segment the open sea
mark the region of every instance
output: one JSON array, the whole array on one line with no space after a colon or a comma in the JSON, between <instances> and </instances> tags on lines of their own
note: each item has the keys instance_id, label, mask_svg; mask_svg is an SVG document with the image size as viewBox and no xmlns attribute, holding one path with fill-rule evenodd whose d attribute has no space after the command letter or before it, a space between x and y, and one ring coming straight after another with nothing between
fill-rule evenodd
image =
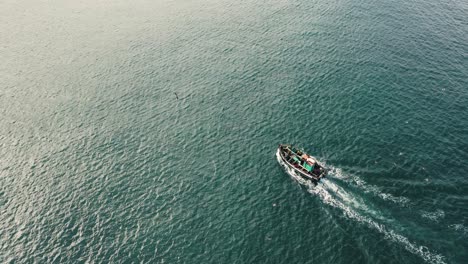
<instances>
[{"instance_id":1,"label":"open sea","mask_svg":"<svg viewBox=\"0 0 468 264\"><path fill-rule=\"evenodd\" d=\"M449 0L270 0L207 0L63 1L1 0L0 5L0 263L167 263L171 264L314 263L350 264L371 263L468 263L468 1ZM279 143L290 143L319 158L330 170L329 176L316 187L290 177L274 156Z\"/></svg>"}]
</instances>

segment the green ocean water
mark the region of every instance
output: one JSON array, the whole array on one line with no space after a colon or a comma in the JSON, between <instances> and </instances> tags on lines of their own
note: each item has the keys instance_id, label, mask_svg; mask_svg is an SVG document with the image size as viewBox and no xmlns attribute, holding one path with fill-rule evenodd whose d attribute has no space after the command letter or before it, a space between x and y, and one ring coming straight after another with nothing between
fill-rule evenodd
<instances>
[{"instance_id":1,"label":"green ocean water","mask_svg":"<svg viewBox=\"0 0 468 264\"><path fill-rule=\"evenodd\" d=\"M218 0L196 1L8 1L0 2L0 263L468 263L468 4L463 1L434 0L356 1L232 1ZM291 178L275 159L278 143L291 143L316 156L330 168L330 176L316 188Z\"/></svg>"}]
</instances>

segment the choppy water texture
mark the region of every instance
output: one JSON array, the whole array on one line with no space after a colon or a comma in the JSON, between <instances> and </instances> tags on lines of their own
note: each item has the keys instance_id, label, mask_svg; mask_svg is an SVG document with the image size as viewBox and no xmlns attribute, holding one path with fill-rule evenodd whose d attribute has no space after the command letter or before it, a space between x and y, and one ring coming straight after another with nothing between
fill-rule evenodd
<instances>
[{"instance_id":1,"label":"choppy water texture","mask_svg":"<svg viewBox=\"0 0 468 264\"><path fill-rule=\"evenodd\" d=\"M0 263L425 263L468 263L468 5L466 1L429 0L403 1L304 1L178 1L2 1L0 8ZM275 157L277 143L292 143L319 157L331 170L330 177L315 188L288 176Z\"/></svg>"}]
</instances>

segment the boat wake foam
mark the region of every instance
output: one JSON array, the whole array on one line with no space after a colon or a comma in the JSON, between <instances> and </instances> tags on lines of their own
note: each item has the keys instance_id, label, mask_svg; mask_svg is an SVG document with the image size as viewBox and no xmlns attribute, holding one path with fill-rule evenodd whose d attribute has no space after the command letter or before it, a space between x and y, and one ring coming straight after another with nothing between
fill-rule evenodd
<instances>
[{"instance_id":1,"label":"boat wake foam","mask_svg":"<svg viewBox=\"0 0 468 264\"><path fill-rule=\"evenodd\" d=\"M436 264L446 263L443 256L430 251L427 247L418 245L412 242L406 237L395 232L394 230L390 229L383 224L379 223L370 217L365 216L357 211L352 204L348 204L348 200L344 200L338 199L334 192L336 192L336 185L325 178L320 184L314 187L308 188L308 192L317 196L320 197L323 202L334 207L342 210L345 216L349 218L365 224L369 227L376 230L380 233L383 234L386 239L403 245L406 250L423 258L427 263L438 263ZM343 189L338 188L339 192L344 192ZM366 208L366 206L360 205L359 208Z\"/></svg>"},{"instance_id":2,"label":"boat wake foam","mask_svg":"<svg viewBox=\"0 0 468 264\"><path fill-rule=\"evenodd\" d=\"M402 196L395 196L391 194L383 192L379 187L369 184L359 177L350 173L344 174L341 169L332 166L328 166L330 169L329 174L329 178L336 179L352 185L360 189L365 193L369 193L386 201L389 201L399 205L400 206L409 208L414 207L410 199L406 197ZM420 216L424 218L432 221L438 223L445 217L445 212L440 209L434 212L420 211Z\"/></svg>"},{"instance_id":3,"label":"boat wake foam","mask_svg":"<svg viewBox=\"0 0 468 264\"><path fill-rule=\"evenodd\" d=\"M434 212L425 211L421 211L421 216L425 218L429 219L437 223L442 219L445 217L445 213L443 210L439 209Z\"/></svg>"},{"instance_id":4,"label":"boat wake foam","mask_svg":"<svg viewBox=\"0 0 468 264\"><path fill-rule=\"evenodd\" d=\"M283 163L277 152L277 157L278 161L292 178L306 188L308 192L319 197L324 203L333 207L341 210L346 217L362 223L384 235L384 238L402 245L408 251L419 256L427 262L437 264L445 263L445 257L439 254L430 251L427 247L418 245L412 242L406 237L378 222L375 218L379 219L379 213L369 208L365 201L349 193L338 185L327 179L322 179L317 186L310 181L304 179ZM359 186L375 194L379 192L378 188L369 187L364 181L360 181ZM343 177L341 171L332 167L334 178L348 179L348 177ZM377 195L380 197L386 197L388 200L388 196Z\"/></svg>"},{"instance_id":5,"label":"boat wake foam","mask_svg":"<svg viewBox=\"0 0 468 264\"><path fill-rule=\"evenodd\" d=\"M451 224L453 225L449 225L449 229L450 228L456 231L465 236L467 236L468 234L468 227L467 227L462 224Z\"/></svg>"},{"instance_id":6,"label":"boat wake foam","mask_svg":"<svg viewBox=\"0 0 468 264\"><path fill-rule=\"evenodd\" d=\"M405 207L410 205L410 201L407 197L401 196L395 196L388 193L382 192L381 188L377 187L378 186L368 184L364 180L359 177L355 175L349 174L344 174L341 169L331 166L325 165L330 169L329 174L329 178L334 178L345 182L353 185L362 190L366 193L370 193L384 200L394 202L392 203L398 204Z\"/></svg>"}]
</instances>

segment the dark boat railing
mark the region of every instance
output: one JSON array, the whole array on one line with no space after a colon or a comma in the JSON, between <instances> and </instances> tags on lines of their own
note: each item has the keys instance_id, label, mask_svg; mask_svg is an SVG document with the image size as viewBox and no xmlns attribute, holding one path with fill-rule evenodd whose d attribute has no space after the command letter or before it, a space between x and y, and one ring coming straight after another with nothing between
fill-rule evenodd
<instances>
[{"instance_id":1,"label":"dark boat railing","mask_svg":"<svg viewBox=\"0 0 468 264\"><path fill-rule=\"evenodd\" d=\"M304 170L299 169L293 164L292 164L288 161L284 155L283 146L284 145L280 145L280 156L284 162L285 162L292 168L305 176L309 178L311 178L316 181L320 180L323 176L321 175L325 174L323 172L319 175L317 176L311 173L310 174L303 171ZM299 167L305 170L305 169L301 164L297 164ZM289 151L293 152L295 155L296 153L291 150ZM317 164L317 165L321 167L321 166Z\"/></svg>"}]
</instances>

